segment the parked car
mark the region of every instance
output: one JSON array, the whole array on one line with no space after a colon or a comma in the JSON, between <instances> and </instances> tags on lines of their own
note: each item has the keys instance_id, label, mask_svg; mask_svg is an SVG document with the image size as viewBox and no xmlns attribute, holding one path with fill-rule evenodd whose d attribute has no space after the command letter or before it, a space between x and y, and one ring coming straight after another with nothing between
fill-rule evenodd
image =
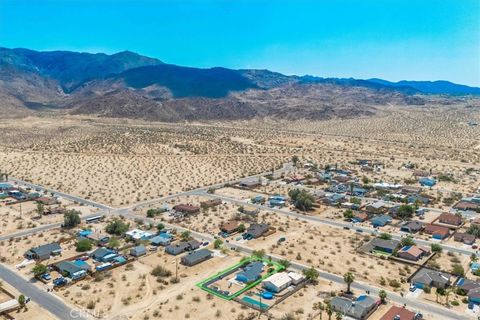
<instances>
[{"instance_id":1,"label":"parked car","mask_svg":"<svg viewBox=\"0 0 480 320\"><path fill-rule=\"evenodd\" d=\"M48 281L51 280L51 275L49 273L45 273L41 275L41 278Z\"/></svg>"},{"instance_id":2,"label":"parked car","mask_svg":"<svg viewBox=\"0 0 480 320\"><path fill-rule=\"evenodd\" d=\"M410 292L414 292L417 288L415 285L411 284L409 290Z\"/></svg>"},{"instance_id":3,"label":"parked car","mask_svg":"<svg viewBox=\"0 0 480 320\"><path fill-rule=\"evenodd\" d=\"M67 284L67 280L65 278L61 277L59 278L57 278L53 280L54 287L55 286L61 286Z\"/></svg>"}]
</instances>

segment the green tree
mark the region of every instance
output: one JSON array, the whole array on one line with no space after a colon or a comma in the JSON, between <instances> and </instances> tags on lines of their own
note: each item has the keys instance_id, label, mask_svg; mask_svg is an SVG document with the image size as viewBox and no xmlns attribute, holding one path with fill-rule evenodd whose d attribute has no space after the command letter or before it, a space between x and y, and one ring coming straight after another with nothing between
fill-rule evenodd
<instances>
[{"instance_id":1,"label":"green tree","mask_svg":"<svg viewBox=\"0 0 480 320\"><path fill-rule=\"evenodd\" d=\"M324 304L320 301L313 304L313 309L314 311L318 311L319 313L319 319L321 320L322 318L322 314L325 309L325 308Z\"/></svg>"},{"instance_id":2,"label":"green tree","mask_svg":"<svg viewBox=\"0 0 480 320\"><path fill-rule=\"evenodd\" d=\"M357 205L361 205L361 199L360 199L356 197L352 197L350 200L350 202Z\"/></svg>"},{"instance_id":3,"label":"green tree","mask_svg":"<svg viewBox=\"0 0 480 320\"><path fill-rule=\"evenodd\" d=\"M214 244L213 242L214 248L214 249L218 249L222 246L223 242L221 239L215 239Z\"/></svg>"},{"instance_id":4,"label":"green tree","mask_svg":"<svg viewBox=\"0 0 480 320\"><path fill-rule=\"evenodd\" d=\"M277 262L284 267L286 270L290 265L290 261L287 260L287 259L283 259Z\"/></svg>"},{"instance_id":5,"label":"green tree","mask_svg":"<svg viewBox=\"0 0 480 320\"><path fill-rule=\"evenodd\" d=\"M238 232L243 233L246 229L245 225L242 223L238 226L237 230Z\"/></svg>"},{"instance_id":6,"label":"green tree","mask_svg":"<svg viewBox=\"0 0 480 320\"><path fill-rule=\"evenodd\" d=\"M112 237L109 239L108 246L108 247L113 248L118 248L120 246L120 242L116 237Z\"/></svg>"},{"instance_id":7,"label":"green tree","mask_svg":"<svg viewBox=\"0 0 480 320\"><path fill-rule=\"evenodd\" d=\"M328 316L328 320L331 320L331 318L333 314L334 311L332 306L330 302L331 301L325 301L326 308L325 309Z\"/></svg>"},{"instance_id":8,"label":"green tree","mask_svg":"<svg viewBox=\"0 0 480 320\"><path fill-rule=\"evenodd\" d=\"M255 250L252 252L252 256L257 258L259 259L263 259L266 253L265 254L265 250L261 249L262 250Z\"/></svg>"},{"instance_id":9,"label":"green tree","mask_svg":"<svg viewBox=\"0 0 480 320\"><path fill-rule=\"evenodd\" d=\"M438 253L442 252L442 247L438 244L431 244L431 248L432 252L434 252Z\"/></svg>"},{"instance_id":10,"label":"green tree","mask_svg":"<svg viewBox=\"0 0 480 320\"><path fill-rule=\"evenodd\" d=\"M190 231L186 230L187 231L183 231L180 235L181 240L183 241L187 241L191 239L191 235Z\"/></svg>"},{"instance_id":11,"label":"green tree","mask_svg":"<svg viewBox=\"0 0 480 320\"><path fill-rule=\"evenodd\" d=\"M452 269L452 273L458 276L463 276L465 275L465 271L462 265L458 264L454 264Z\"/></svg>"},{"instance_id":12,"label":"green tree","mask_svg":"<svg viewBox=\"0 0 480 320\"><path fill-rule=\"evenodd\" d=\"M406 204L402 204L398 209L396 214L399 218L403 220L403 219L412 218L415 211L415 209L413 206Z\"/></svg>"},{"instance_id":13,"label":"green tree","mask_svg":"<svg viewBox=\"0 0 480 320\"><path fill-rule=\"evenodd\" d=\"M43 215L45 211L45 207L43 203L41 202L37 202L36 210L39 215Z\"/></svg>"},{"instance_id":14,"label":"green tree","mask_svg":"<svg viewBox=\"0 0 480 320\"><path fill-rule=\"evenodd\" d=\"M343 213L343 217L346 219L352 219L354 216L354 214L352 210L348 209Z\"/></svg>"},{"instance_id":15,"label":"green tree","mask_svg":"<svg viewBox=\"0 0 480 320\"><path fill-rule=\"evenodd\" d=\"M314 200L313 196L307 191L302 189L293 189L289 191L289 195L293 202L295 207L300 210L305 211L311 210L313 208Z\"/></svg>"},{"instance_id":16,"label":"green tree","mask_svg":"<svg viewBox=\"0 0 480 320\"><path fill-rule=\"evenodd\" d=\"M377 237L383 240L391 240L392 238L392 236L390 234L386 233L382 233Z\"/></svg>"},{"instance_id":17,"label":"green tree","mask_svg":"<svg viewBox=\"0 0 480 320\"><path fill-rule=\"evenodd\" d=\"M385 290L380 290L379 293L379 298L380 298L382 303L385 303L387 296L387 294Z\"/></svg>"},{"instance_id":18,"label":"green tree","mask_svg":"<svg viewBox=\"0 0 480 320\"><path fill-rule=\"evenodd\" d=\"M407 246L411 246L415 245L415 244L414 240L412 236L408 236L403 238L402 238L400 242L400 243L402 247Z\"/></svg>"},{"instance_id":19,"label":"green tree","mask_svg":"<svg viewBox=\"0 0 480 320\"><path fill-rule=\"evenodd\" d=\"M342 313L341 313L337 311L335 314L335 319L338 320L342 320L343 318L343 317Z\"/></svg>"},{"instance_id":20,"label":"green tree","mask_svg":"<svg viewBox=\"0 0 480 320\"><path fill-rule=\"evenodd\" d=\"M362 180L363 184L365 185L369 184L370 180L368 177L364 176L363 175Z\"/></svg>"},{"instance_id":21,"label":"green tree","mask_svg":"<svg viewBox=\"0 0 480 320\"><path fill-rule=\"evenodd\" d=\"M105 229L107 233L119 236L122 236L129 228L129 224L117 218L116 218L108 224L107 225Z\"/></svg>"},{"instance_id":22,"label":"green tree","mask_svg":"<svg viewBox=\"0 0 480 320\"><path fill-rule=\"evenodd\" d=\"M80 224L81 222L80 215L82 214L78 211L73 209L66 211L64 215L64 220L63 227L68 228L73 228Z\"/></svg>"},{"instance_id":23,"label":"green tree","mask_svg":"<svg viewBox=\"0 0 480 320\"><path fill-rule=\"evenodd\" d=\"M471 226L467 229L467 233L471 234L478 238L480 238L480 226L476 224L471 224Z\"/></svg>"},{"instance_id":24,"label":"green tree","mask_svg":"<svg viewBox=\"0 0 480 320\"><path fill-rule=\"evenodd\" d=\"M26 302L26 298L22 293L18 298L18 302L22 308L25 306Z\"/></svg>"},{"instance_id":25,"label":"green tree","mask_svg":"<svg viewBox=\"0 0 480 320\"><path fill-rule=\"evenodd\" d=\"M79 240L76 245L76 251L79 252L83 252L88 251L92 249L92 243L87 239L81 239L83 240Z\"/></svg>"},{"instance_id":26,"label":"green tree","mask_svg":"<svg viewBox=\"0 0 480 320\"><path fill-rule=\"evenodd\" d=\"M163 231L161 230L165 229L165 227L162 223L158 223L160 224L157 224L157 230L159 231Z\"/></svg>"},{"instance_id":27,"label":"green tree","mask_svg":"<svg viewBox=\"0 0 480 320\"><path fill-rule=\"evenodd\" d=\"M478 259L477 255L474 253L472 253L470 257L471 262L476 262Z\"/></svg>"},{"instance_id":28,"label":"green tree","mask_svg":"<svg viewBox=\"0 0 480 320\"><path fill-rule=\"evenodd\" d=\"M308 280L315 281L317 280L319 276L319 272L313 267L311 267L307 269L303 269L303 273Z\"/></svg>"},{"instance_id":29,"label":"green tree","mask_svg":"<svg viewBox=\"0 0 480 320\"><path fill-rule=\"evenodd\" d=\"M347 293L349 293L351 292L350 289L351 284L353 283L355 278L353 274L354 273L348 272L344 274L343 278L345 282L347 285Z\"/></svg>"},{"instance_id":30,"label":"green tree","mask_svg":"<svg viewBox=\"0 0 480 320\"><path fill-rule=\"evenodd\" d=\"M32 271L35 276L39 276L47 272L47 266L46 266L42 264L37 264L33 267Z\"/></svg>"}]
</instances>

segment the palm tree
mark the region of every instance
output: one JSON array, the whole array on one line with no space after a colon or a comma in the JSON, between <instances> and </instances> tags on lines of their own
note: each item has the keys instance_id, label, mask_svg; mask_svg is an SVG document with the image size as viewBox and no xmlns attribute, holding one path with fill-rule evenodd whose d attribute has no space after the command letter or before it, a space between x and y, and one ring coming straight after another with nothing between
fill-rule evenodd
<instances>
[{"instance_id":1,"label":"palm tree","mask_svg":"<svg viewBox=\"0 0 480 320\"><path fill-rule=\"evenodd\" d=\"M446 305L449 306L449 301L450 293L451 295L454 291L455 293L455 287L451 287L451 288L445 291L446 301Z\"/></svg>"},{"instance_id":2,"label":"palm tree","mask_svg":"<svg viewBox=\"0 0 480 320\"><path fill-rule=\"evenodd\" d=\"M323 311L325 308L325 307L321 301L318 302L313 304L313 310L318 311L319 311L319 318L320 320L322 319L322 315Z\"/></svg>"},{"instance_id":3,"label":"palm tree","mask_svg":"<svg viewBox=\"0 0 480 320\"><path fill-rule=\"evenodd\" d=\"M330 301L325 301L326 307L326 309L325 309L328 316L328 320L331 320L331 318L333 314L333 309L331 304Z\"/></svg>"},{"instance_id":4,"label":"palm tree","mask_svg":"<svg viewBox=\"0 0 480 320\"><path fill-rule=\"evenodd\" d=\"M350 290L351 283L353 283L355 278L353 274L350 272L348 272L344 274L343 278L345 282L347 285L347 293L348 293L352 292Z\"/></svg>"},{"instance_id":5,"label":"palm tree","mask_svg":"<svg viewBox=\"0 0 480 320\"><path fill-rule=\"evenodd\" d=\"M342 320L343 318L343 316L340 312L336 312L336 320Z\"/></svg>"}]
</instances>

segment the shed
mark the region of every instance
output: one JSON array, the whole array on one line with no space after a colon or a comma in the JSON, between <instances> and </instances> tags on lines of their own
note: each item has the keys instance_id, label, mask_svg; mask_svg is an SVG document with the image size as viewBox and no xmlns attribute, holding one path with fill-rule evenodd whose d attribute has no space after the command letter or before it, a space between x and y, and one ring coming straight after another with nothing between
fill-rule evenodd
<instances>
[{"instance_id":1,"label":"shed","mask_svg":"<svg viewBox=\"0 0 480 320\"><path fill-rule=\"evenodd\" d=\"M133 257L138 257L146 254L147 253L146 249L144 245L140 245L135 247L130 250L130 255L135 256Z\"/></svg>"}]
</instances>

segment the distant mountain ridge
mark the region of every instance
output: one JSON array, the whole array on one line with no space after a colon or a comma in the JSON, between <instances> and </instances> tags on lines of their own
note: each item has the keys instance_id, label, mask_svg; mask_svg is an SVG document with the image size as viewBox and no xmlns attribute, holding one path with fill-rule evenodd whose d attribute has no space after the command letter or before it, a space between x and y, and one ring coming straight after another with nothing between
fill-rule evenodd
<instances>
[{"instance_id":1,"label":"distant mountain ridge","mask_svg":"<svg viewBox=\"0 0 480 320\"><path fill-rule=\"evenodd\" d=\"M39 52L33 50L0 48L0 115L3 109L9 116L14 109L25 115L45 108L75 113L95 114L111 117L126 117L168 121L224 119L247 119L257 117L277 117L289 119L307 118L312 119L344 118L374 114L379 105L423 105L433 98L427 95L480 95L480 88L469 87L444 81L427 82L419 81L402 81L395 83L380 79L326 78L311 76L291 76L267 70L212 68L195 68L168 64L154 58L146 57L130 51L125 51L110 55L102 53L95 54L64 51ZM442 103L449 104L454 98L444 97Z\"/></svg>"}]
</instances>

